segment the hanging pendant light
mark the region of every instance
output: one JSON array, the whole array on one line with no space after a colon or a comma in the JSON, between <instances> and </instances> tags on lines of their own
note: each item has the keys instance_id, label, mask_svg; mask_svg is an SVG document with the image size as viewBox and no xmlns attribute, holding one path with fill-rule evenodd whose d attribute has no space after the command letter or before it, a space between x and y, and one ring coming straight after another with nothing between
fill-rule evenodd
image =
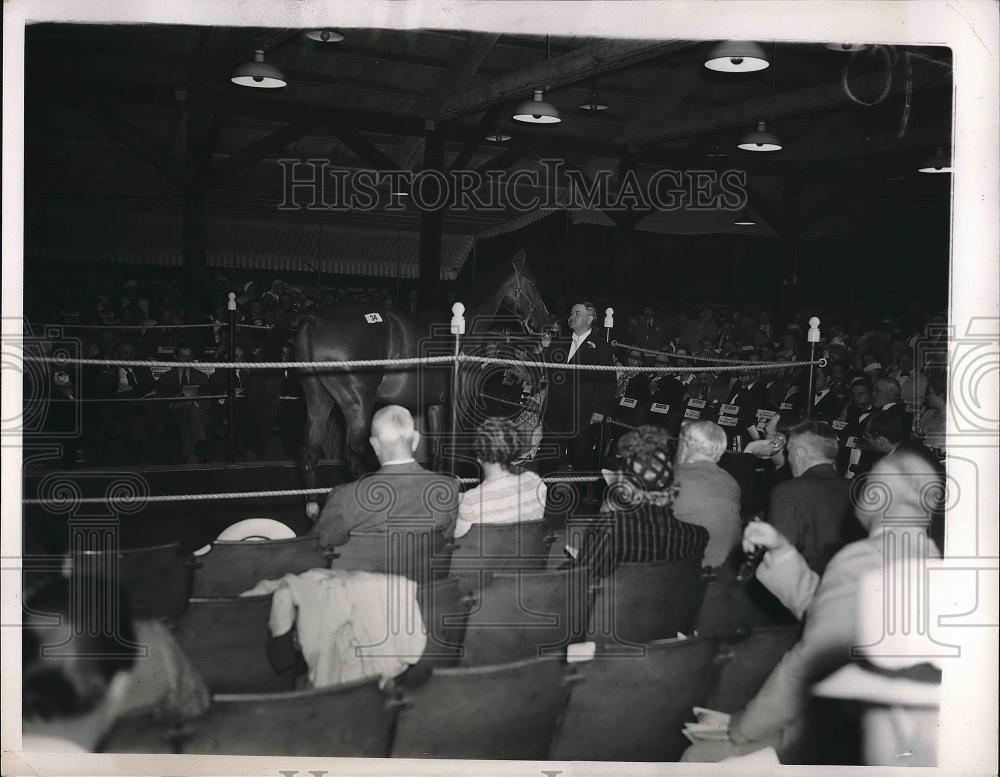
<instances>
[{"instance_id":1,"label":"hanging pendant light","mask_svg":"<svg viewBox=\"0 0 1000 777\"><path fill-rule=\"evenodd\" d=\"M328 28L312 30L306 31L306 37L312 40L324 43L332 43L339 42L344 40L344 36L339 30Z\"/></svg>"},{"instance_id":2,"label":"hanging pendant light","mask_svg":"<svg viewBox=\"0 0 1000 777\"><path fill-rule=\"evenodd\" d=\"M759 71L767 68L770 64L764 50L759 44L752 42L725 41L713 48L704 64L707 69L722 72L745 73Z\"/></svg>"},{"instance_id":3,"label":"hanging pendant light","mask_svg":"<svg viewBox=\"0 0 1000 777\"><path fill-rule=\"evenodd\" d=\"M484 137L488 142L496 144L501 144L511 140L511 136L502 132L501 128L497 128L494 132Z\"/></svg>"},{"instance_id":4,"label":"hanging pendant light","mask_svg":"<svg viewBox=\"0 0 1000 777\"><path fill-rule=\"evenodd\" d=\"M552 124L562 122L558 110L551 104L543 100L543 90L539 88L534 90L533 98L520 104L511 118L522 123L543 124Z\"/></svg>"},{"instance_id":5,"label":"hanging pendant light","mask_svg":"<svg viewBox=\"0 0 1000 777\"><path fill-rule=\"evenodd\" d=\"M287 83L283 74L277 67L264 62L263 57L264 51L259 49L255 51L253 61L244 63L237 67L232 74L231 81L236 85L258 88L283 88Z\"/></svg>"},{"instance_id":6,"label":"hanging pendant light","mask_svg":"<svg viewBox=\"0 0 1000 777\"><path fill-rule=\"evenodd\" d=\"M868 48L868 44L850 43L827 43L826 48L834 51L851 53L849 52L856 52L864 50Z\"/></svg>"},{"instance_id":7,"label":"hanging pendant light","mask_svg":"<svg viewBox=\"0 0 1000 777\"><path fill-rule=\"evenodd\" d=\"M744 209L733 221L733 225L740 226L755 226L756 222L750 215L748 210Z\"/></svg>"},{"instance_id":8,"label":"hanging pendant light","mask_svg":"<svg viewBox=\"0 0 1000 777\"><path fill-rule=\"evenodd\" d=\"M938 147L934 156L924 161L923 165L918 170L919 173L932 174L944 174L952 172L951 159L945 155L943 147Z\"/></svg>"},{"instance_id":9,"label":"hanging pendant light","mask_svg":"<svg viewBox=\"0 0 1000 777\"><path fill-rule=\"evenodd\" d=\"M776 135L766 129L766 123L763 121L759 121L756 130L747 133L738 144L738 148L748 151L763 152L769 152L780 151L782 148L780 141Z\"/></svg>"},{"instance_id":10,"label":"hanging pendant light","mask_svg":"<svg viewBox=\"0 0 1000 777\"><path fill-rule=\"evenodd\" d=\"M592 86L589 98L586 102L578 106L582 110L590 112L598 112L608 110L609 106L601 101L598 96L595 86Z\"/></svg>"}]
</instances>

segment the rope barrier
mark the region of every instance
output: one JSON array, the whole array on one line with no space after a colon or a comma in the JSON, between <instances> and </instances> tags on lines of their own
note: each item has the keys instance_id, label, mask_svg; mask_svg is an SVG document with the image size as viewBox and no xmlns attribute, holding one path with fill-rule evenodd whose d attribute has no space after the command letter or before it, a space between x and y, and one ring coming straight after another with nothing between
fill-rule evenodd
<instances>
[{"instance_id":1,"label":"rope barrier","mask_svg":"<svg viewBox=\"0 0 1000 777\"><path fill-rule=\"evenodd\" d=\"M176 329L189 329L215 327L220 328L227 327L226 323L215 323L175 324L128 325L120 324L71 324L67 323L49 324L42 325L47 328L90 329L98 329L103 330L112 329L135 330Z\"/></svg>"},{"instance_id":2,"label":"rope barrier","mask_svg":"<svg viewBox=\"0 0 1000 777\"><path fill-rule=\"evenodd\" d=\"M131 495L98 497L32 498L22 498L22 503L26 505L65 507L71 505L100 504L119 504L134 505L138 503L168 503L186 501L214 501L234 499L273 498L320 495L329 493L331 489L327 487L307 489L291 489L267 491L249 491L158 495L144 496ZM540 478L547 483L560 483L593 482L601 479L600 474L590 476L556 476ZM456 479L462 485L482 482L480 478L465 477Z\"/></svg>"},{"instance_id":3,"label":"rope barrier","mask_svg":"<svg viewBox=\"0 0 1000 777\"><path fill-rule=\"evenodd\" d=\"M424 364L474 363L532 367L573 371L616 372L632 369L616 365L569 364L561 362L531 361L493 357L485 357L466 354L386 359L327 361L254 362L192 361L184 362L152 360L90 359L24 354L25 361L36 361L61 365L75 364L83 366L122 366L160 368L177 368L180 364L190 368L235 369L340 369L413 366ZM644 367L637 371L649 374L665 374L731 371L744 371L817 365L823 367L827 366L827 360L823 358L813 361L779 362L749 362L711 367Z\"/></svg>"}]
</instances>

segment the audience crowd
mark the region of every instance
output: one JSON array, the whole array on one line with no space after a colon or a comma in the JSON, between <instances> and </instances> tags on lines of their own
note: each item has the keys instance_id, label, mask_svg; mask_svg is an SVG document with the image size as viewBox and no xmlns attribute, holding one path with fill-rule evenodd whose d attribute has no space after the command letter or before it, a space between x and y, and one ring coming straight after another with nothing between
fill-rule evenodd
<instances>
[{"instance_id":1,"label":"audience crowd","mask_svg":"<svg viewBox=\"0 0 1000 777\"><path fill-rule=\"evenodd\" d=\"M180 463L226 461L233 436L236 460L297 460L305 415L296 371L237 371L235 429L229 430L227 371L178 368L73 368L47 370L43 380L26 383L26 399L39 398L50 438L69 428L60 464ZM699 417L719 422L727 431L727 448L741 448L760 431L763 413L794 408L804 416L808 370L780 364L808 359L806 312L780 322L768 308L725 306L645 306L630 314L619 312L613 331L593 338L618 341L613 360L619 366L615 408L602 408L612 424L664 423L675 436L681 419L694 417L689 401L706 403L697 409ZM944 349L944 316L923 318L836 309L809 311L822 316L821 339L815 354L829 363L814 373L813 416L834 424L841 447L838 470L864 471L869 465L867 449L917 435L934 449L943 449L948 396L945 375L929 366L927 354ZM72 350L91 358L150 359L183 362L228 358L227 299L232 284L222 275L196 300L187 300L177 283L167 279L119 283L88 277L62 279L43 295L26 288L26 313L36 335L48 331L37 324L60 324ZM298 316L349 300L379 308L421 308L420 297L412 290L400 301L383 289L318 289L274 281L241 283L237 295L237 359L287 361L293 358L292 339ZM522 368L498 369L487 393L499 402L521 404L520 422L540 434L546 381L530 381ZM649 374L642 367L703 367L728 360L759 361L774 365L757 371ZM492 346L497 355L516 356L520 349ZM886 425L877 413L894 414L899 422ZM569 311L566 299L552 307ZM738 407L735 417L724 409Z\"/></svg>"},{"instance_id":2,"label":"audience crowd","mask_svg":"<svg viewBox=\"0 0 1000 777\"><path fill-rule=\"evenodd\" d=\"M647 306L608 333L594 332L596 305L578 302L571 307L572 357L591 336L616 341L614 396L586 409L585 456L602 475L600 488L547 483L539 475L539 427L545 425L545 384L511 368L498 369L491 384L509 408L481 420L471 448L482 480L463 492L454 476L436 473L415 460L420 435L410 411L393 404L375 411L370 441L380 468L330 491L311 531L330 568L294 571L234 593L272 596L270 648L297 652L298 688L316 689L377 673L382 689L435 681L419 671L425 638L393 633L392 660L368 664L358 658L358 635L381 633L386 615L382 600L415 600L434 575L417 557L394 571L410 582L398 589L375 559L344 567L336 563L365 537L410 520L434 536L435 554L513 524L550 530L555 540L545 568L578 576L592 593L611 583L623 567L650 562L683 563L738 593L722 614L734 627L803 623L795 646L776 662L760 686L709 740L695 740L682 760L717 761L771 749L783 763L814 763L809 731L826 724L813 716L810 698L815 684L848 665L865 612L859 582L884 569L885 532L904 532L909 545L939 553L943 517L927 497L942 480L947 381L924 364L923 349L945 347L935 323L828 312L815 355L828 361L813 372L789 364L809 357L803 321L781 322L767 309L720 307L680 308L666 316ZM63 463L96 463L117 443L134 462L156 459L156 440L171 440L178 461L222 459L230 433L243 457L295 456L301 411L294 371L236 371L237 429L228 429L228 373L202 373L190 361L225 354L225 280L220 280L203 315L186 321L211 325L183 332L151 326L178 321L183 301L157 287L128 282L98 301L96 322L79 300L57 294L39 314L55 324L98 323L110 328L82 330L84 355L169 358L176 366L156 373L142 367L51 371L49 425L65 422L58 409L76 398L103 400L84 406L82 434L71 439ZM38 749L93 750L102 748L110 730L137 710L154 710L162 720L211 719L213 704L198 671L184 651L196 649L161 624L132 619L122 607L121 636L148 646L149 659L138 662L130 647L98 663L64 661L39 651L45 636L35 615L28 619L23 646L25 736ZM298 315L345 298L331 292L301 291L276 280L265 292L248 282L237 299L241 328L235 359L290 360L289 332ZM908 525L886 522L852 497L853 479L885 482ZM62 614L72 623L68 582L57 575L27 592L36 612ZM941 674L916 662L919 682L939 683ZM929 733L920 743L921 765L934 765ZM761 363L753 370L725 370L726 359ZM691 365L716 365L710 372L684 372ZM80 648L107 652L112 646L80 643ZM583 520L584 531L569 532L570 520ZM111 329L112 320L143 328ZM452 562L451 574L460 577L466 567ZM409 295L403 304L415 309L420 299ZM648 372L653 365L672 369L669 374ZM571 447L568 467L581 461Z\"/></svg>"}]
</instances>

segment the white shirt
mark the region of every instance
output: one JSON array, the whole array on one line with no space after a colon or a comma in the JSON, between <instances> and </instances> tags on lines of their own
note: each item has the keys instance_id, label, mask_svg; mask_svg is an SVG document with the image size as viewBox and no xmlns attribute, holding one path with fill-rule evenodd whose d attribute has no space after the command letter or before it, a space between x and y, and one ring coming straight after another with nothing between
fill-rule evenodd
<instances>
[{"instance_id":1,"label":"white shirt","mask_svg":"<svg viewBox=\"0 0 1000 777\"><path fill-rule=\"evenodd\" d=\"M580 335L573 333L572 338L570 351L567 358L567 362L571 360L585 339L590 335L592 330L588 329L586 332Z\"/></svg>"},{"instance_id":2,"label":"white shirt","mask_svg":"<svg viewBox=\"0 0 1000 777\"><path fill-rule=\"evenodd\" d=\"M379 463L383 466L398 465L410 463L415 461L415 457L407 457L409 458L395 459Z\"/></svg>"},{"instance_id":3,"label":"white shirt","mask_svg":"<svg viewBox=\"0 0 1000 777\"><path fill-rule=\"evenodd\" d=\"M814 405L818 404L829 392L829 389L825 389L816 392L814 399Z\"/></svg>"},{"instance_id":4,"label":"white shirt","mask_svg":"<svg viewBox=\"0 0 1000 777\"><path fill-rule=\"evenodd\" d=\"M130 384L128 378L128 374L132 373L134 381L134 373L131 368L121 367L120 366L119 371L118 392L121 393L131 391L137 384L137 380L135 385Z\"/></svg>"}]
</instances>

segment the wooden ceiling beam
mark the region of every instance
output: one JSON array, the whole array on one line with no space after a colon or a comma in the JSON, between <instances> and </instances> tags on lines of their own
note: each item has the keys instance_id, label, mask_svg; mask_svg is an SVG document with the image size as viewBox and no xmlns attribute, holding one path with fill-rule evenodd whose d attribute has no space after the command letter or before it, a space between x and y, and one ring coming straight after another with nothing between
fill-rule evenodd
<instances>
[{"instance_id":1,"label":"wooden ceiling beam","mask_svg":"<svg viewBox=\"0 0 1000 777\"><path fill-rule=\"evenodd\" d=\"M505 103L500 102L493 105L485 111L474 129L453 161L450 169L459 170L465 167L478 149L487 142L484 137L491 131L496 130L501 119Z\"/></svg>"},{"instance_id":2,"label":"wooden ceiling beam","mask_svg":"<svg viewBox=\"0 0 1000 777\"><path fill-rule=\"evenodd\" d=\"M500 100L529 97L535 88L555 89L609 72L638 64L652 58L682 50L694 44L687 41L642 41L608 40L581 47L542 63L522 68L450 96L436 116L438 120L452 119L480 111Z\"/></svg>"},{"instance_id":3,"label":"wooden ceiling beam","mask_svg":"<svg viewBox=\"0 0 1000 777\"><path fill-rule=\"evenodd\" d=\"M448 97L455 92L463 90L472 82L479 68L490 52L500 36L495 33L471 33L451 67L436 83L424 106L422 113L425 120L432 120L441 109ZM405 141L400 151L402 169L411 170L418 164L422 156L423 138L412 137Z\"/></svg>"},{"instance_id":4,"label":"wooden ceiling beam","mask_svg":"<svg viewBox=\"0 0 1000 777\"><path fill-rule=\"evenodd\" d=\"M366 165L372 169L385 172L399 170L399 165L374 144L362 135L357 128L347 123L332 121L325 124L328 131L336 137Z\"/></svg>"},{"instance_id":5,"label":"wooden ceiling beam","mask_svg":"<svg viewBox=\"0 0 1000 777\"><path fill-rule=\"evenodd\" d=\"M659 127L665 117L671 113L701 82L699 69L692 65L687 65L677 71L670 77L665 79L661 88L655 93L649 95L643 106L621 129L616 138L619 142L628 143L648 132Z\"/></svg>"},{"instance_id":6,"label":"wooden ceiling beam","mask_svg":"<svg viewBox=\"0 0 1000 777\"><path fill-rule=\"evenodd\" d=\"M731 105L694 111L678 117L667 126L648 130L633 139L636 143L651 144L739 127L751 128L760 120L773 121L786 116L800 116L820 113L851 104L850 98L844 93L841 81L755 98ZM913 79L913 90L920 90L951 83L951 72L939 67L921 69ZM858 94L878 93L884 88L885 80L883 74L875 74L856 81L851 87ZM891 94L905 90L906 80L894 78L889 90Z\"/></svg>"},{"instance_id":7,"label":"wooden ceiling beam","mask_svg":"<svg viewBox=\"0 0 1000 777\"><path fill-rule=\"evenodd\" d=\"M265 158L285 148L322 124L315 115L291 123L242 150L232 154L214 165L210 172L210 178L213 183L221 183L239 174Z\"/></svg>"}]
</instances>

